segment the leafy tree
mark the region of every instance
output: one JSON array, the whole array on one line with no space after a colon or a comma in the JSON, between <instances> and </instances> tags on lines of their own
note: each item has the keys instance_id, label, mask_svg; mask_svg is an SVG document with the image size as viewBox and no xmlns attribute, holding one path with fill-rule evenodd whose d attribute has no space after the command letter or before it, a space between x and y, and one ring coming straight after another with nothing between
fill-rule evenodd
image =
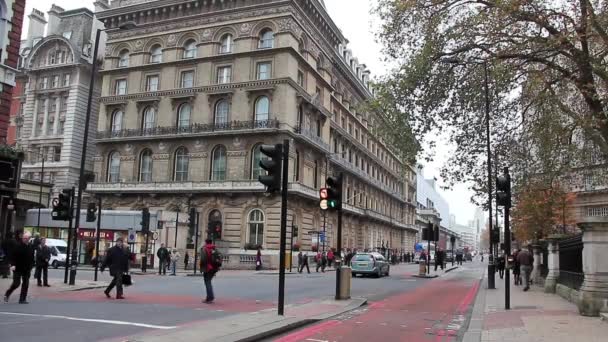
<instances>
[{"instance_id":1,"label":"leafy tree","mask_svg":"<svg viewBox=\"0 0 608 342\"><path fill-rule=\"evenodd\" d=\"M572 205L577 197L573 192L568 192L558 183L548 186L541 182L527 184L527 186L519 191L516 200L517 204L512 213L513 223L513 231L518 241L530 241L546 237L551 234L568 234L573 233L573 229L575 222L575 215Z\"/></svg>"},{"instance_id":2,"label":"leafy tree","mask_svg":"<svg viewBox=\"0 0 608 342\"><path fill-rule=\"evenodd\" d=\"M540 174L552 179L564 173L579 154L576 150L588 139L604 153L608 154L608 121L607 104L608 71L606 60L608 53L608 2L600 0L379 0L375 12L383 22L378 36L383 45L387 58L398 65L391 73L378 81L375 87L378 98L369 104L370 110L383 114L377 128L401 151L419 152L413 141L431 140L439 133L447 134L455 150L442 170L442 177L450 183L469 181L479 195L487 187L484 114L486 98L484 83L488 78L492 136L492 150L497 152L498 161L508 161L523 185L529 181L528 176ZM423 156L430 156L425 150Z\"/></svg>"}]
</instances>

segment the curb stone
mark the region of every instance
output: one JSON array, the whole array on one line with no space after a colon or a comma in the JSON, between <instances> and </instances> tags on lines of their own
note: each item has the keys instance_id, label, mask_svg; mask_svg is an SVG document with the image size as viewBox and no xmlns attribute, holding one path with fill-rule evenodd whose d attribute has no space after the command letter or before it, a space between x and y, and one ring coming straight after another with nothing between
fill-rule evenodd
<instances>
[{"instance_id":1,"label":"curb stone","mask_svg":"<svg viewBox=\"0 0 608 342\"><path fill-rule=\"evenodd\" d=\"M475 299L475 303L473 309L471 317L468 322L467 329L463 336L462 342L480 342L482 338L483 324L483 317L485 310L485 306L487 287L484 285L488 282L484 272L484 277L479 280L479 289Z\"/></svg>"}]
</instances>

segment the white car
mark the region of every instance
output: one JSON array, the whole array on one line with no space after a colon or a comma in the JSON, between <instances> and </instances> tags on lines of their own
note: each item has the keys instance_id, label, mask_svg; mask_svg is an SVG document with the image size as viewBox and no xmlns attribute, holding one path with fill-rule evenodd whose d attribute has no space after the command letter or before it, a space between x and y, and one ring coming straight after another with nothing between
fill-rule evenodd
<instances>
[{"instance_id":1,"label":"white car","mask_svg":"<svg viewBox=\"0 0 608 342\"><path fill-rule=\"evenodd\" d=\"M64 240L46 238L46 244L50 249L51 253L51 257L49 261L49 265L56 269L61 266L64 266L66 262L67 244ZM32 238L30 244L33 240Z\"/></svg>"}]
</instances>

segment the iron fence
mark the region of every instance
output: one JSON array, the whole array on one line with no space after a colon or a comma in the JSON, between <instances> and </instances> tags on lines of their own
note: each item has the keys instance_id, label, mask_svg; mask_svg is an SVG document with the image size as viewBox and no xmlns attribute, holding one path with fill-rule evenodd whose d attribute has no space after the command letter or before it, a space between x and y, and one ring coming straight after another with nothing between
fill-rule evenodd
<instances>
[{"instance_id":1,"label":"iron fence","mask_svg":"<svg viewBox=\"0 0 608 342\"><path fill-rule=\"evenodd\" d=\"M583 247L582 234L579 234L572 237L560 241L559 246L559 261L560 271L558 281L558 283L574 289L580 289L584 279L582 257Z\"/></svg>"}]
</instances>

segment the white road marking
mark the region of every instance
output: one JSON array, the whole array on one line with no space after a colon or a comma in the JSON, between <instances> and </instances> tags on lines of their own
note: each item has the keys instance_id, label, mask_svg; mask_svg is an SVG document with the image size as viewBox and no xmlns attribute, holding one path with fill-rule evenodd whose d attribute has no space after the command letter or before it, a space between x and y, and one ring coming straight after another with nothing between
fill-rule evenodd
<instances>
[{"instance_id":1,"label":"white road marking","mask_svg":"<svg viewBox=\"0 0 608 342\"><path fill-rule=\"evenodd\" d=\"M74 317L55 315L31 314L24 313L8 312L0 312L0 314L5 315L22 316L55 319L60 319L67 320L88 322L108 324L117 325L124 325L155 329L165 330L169 330L177 328L176 326L164 326L139 323L113 320L93 319Z\"/></svg>"},{"instance_id":2,"label":"white road marking","mask_svg":"<svg viewBox=\"0 0 608 342\"><path fill-rule=\"evenodd\" d=\"M325 340L311 339L310 338L305 341L318 342L330 342L327 340Z\"/></svg>"}]
</instances>

